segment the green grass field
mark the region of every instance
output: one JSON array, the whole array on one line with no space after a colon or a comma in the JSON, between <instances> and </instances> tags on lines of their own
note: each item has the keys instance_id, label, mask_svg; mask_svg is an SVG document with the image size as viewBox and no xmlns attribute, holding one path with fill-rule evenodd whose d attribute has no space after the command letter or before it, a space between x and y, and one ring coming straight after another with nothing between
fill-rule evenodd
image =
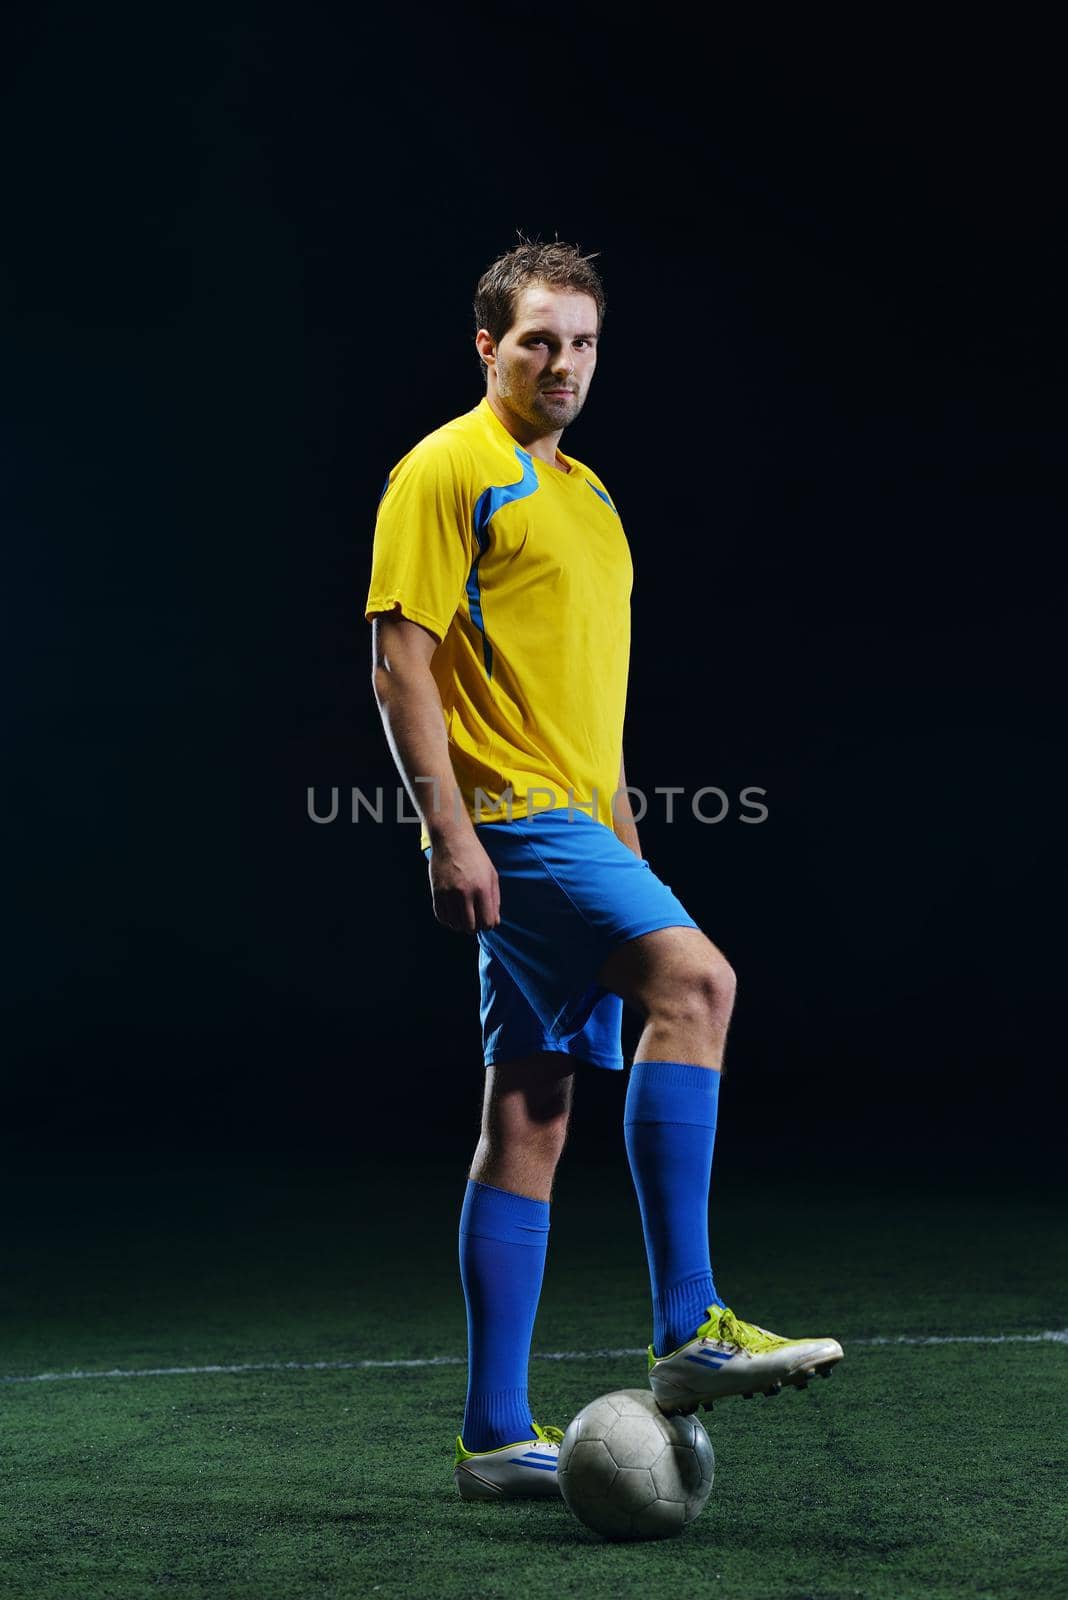
<instances>
[{"instance_id":1,"label":"green grass field","mask_svg":"<svg viewBox=\"0 0 1068 1600\"><path fill-rule=\"evenodd\" d=\"M351 1173L191 1171L112 1178L7 1178L0 1376L131 1372L0 1384L5 1446L0 1461L0 1594L7 1600L125 1600L129 1597L444 1597L713 1595L748 1600L910 1600L910 1596L1045 1600L1068 1595L1068 1344L1017 1338L1066 1327L1065 1201L993 1184L985 1194L945 1182L938 1190L862 1179L771 1184L717 1174L712 1216L717 1279L739 1314L786 1332L834 1332L848 1352L834 1380L776 1398L723 1402L707 1420L717 1459L716 1485L704 1515L675 1541L607 1546L572 1520L562 1504L461 1505L450 1472L464 1396L464 1319L454 1237L463 1183L463 1159L451 1166ZM644 1383L643 1358L594 1352L642 1346L648 1337L647 1285L638 1218L622 1161L590 1169L570 1150L555 1193L552 1244L534 1350L531 1379L535 1416L563 1426L595 1394ZM865 1344L894 1335L976 1342ZM146 1368L248 1367L249 1371L147 1373Z\"/></svg>"}]
</instances>

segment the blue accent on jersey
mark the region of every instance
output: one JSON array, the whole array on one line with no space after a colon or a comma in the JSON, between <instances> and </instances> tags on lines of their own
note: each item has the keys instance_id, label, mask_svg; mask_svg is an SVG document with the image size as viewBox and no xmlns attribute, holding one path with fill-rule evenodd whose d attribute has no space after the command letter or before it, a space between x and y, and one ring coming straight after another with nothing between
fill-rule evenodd
<instances>
[{"instance_id":1,"label":"blue accent on jersey","mask_svg":"<svg viewBox=\"0 0 1068 1600\"><path fill-rule=\"evenodd\" d=\"M585 479L588 485L609 507L618 517L618 512L605 492L600 489L588 479Z\"/></svg>"},{"instance_id":2,"label":"blue accent on jersey","mask_svg":"<svg viewBox=\"0 0 1068 1600\"><path fill-rule=\"evenodd\" d=\"M523 469L523 476L518 482L510 485L489 487L480 496L475 506L473 520L479 551L472 564L466 587L470 616L474 624L482 636L484 661L487 675L492 677L493 653L485 628L482 610L478 566L489 545L489 521L503 506L533 494L538 488L538 480L531 456L516 445L515 453Z\"/></svg>"}]
</instances>

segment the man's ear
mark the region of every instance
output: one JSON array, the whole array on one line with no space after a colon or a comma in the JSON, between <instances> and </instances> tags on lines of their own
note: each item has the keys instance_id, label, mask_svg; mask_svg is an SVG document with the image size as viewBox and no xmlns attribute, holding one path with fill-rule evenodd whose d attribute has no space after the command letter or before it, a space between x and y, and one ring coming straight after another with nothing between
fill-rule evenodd
<instances>
[{"instance_id":1,"label":"man's ear","mask_svg":"<svg viewBox=\"0 0 1068 1600\"><path fill-rule=\"evenodd\" d=\"M487 329L481 329L476 333L475 340L476 348L483 365L489 367L496 358L496 345Z\"/></svg>"}]
</instances>

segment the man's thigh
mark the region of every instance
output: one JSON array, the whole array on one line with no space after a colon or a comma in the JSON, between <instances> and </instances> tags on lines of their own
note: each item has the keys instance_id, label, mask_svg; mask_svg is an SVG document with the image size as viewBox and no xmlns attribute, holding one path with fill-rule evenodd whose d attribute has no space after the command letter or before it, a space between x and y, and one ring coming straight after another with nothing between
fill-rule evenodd
<instances>
[{"instance_id":1,"label":"man's thigh","mask_svg":"<svg viewBox=\"0 0 1068 1600\"><path fill-rule=\"evenodd\" d=\"M646 933L617 946L602 964L597 975L599 984L641 1012L647 1012L656 996L676 993L690 985L730 970L725 958L712 941L698 928L673 926Z\"/></svg>"}]
</instances>

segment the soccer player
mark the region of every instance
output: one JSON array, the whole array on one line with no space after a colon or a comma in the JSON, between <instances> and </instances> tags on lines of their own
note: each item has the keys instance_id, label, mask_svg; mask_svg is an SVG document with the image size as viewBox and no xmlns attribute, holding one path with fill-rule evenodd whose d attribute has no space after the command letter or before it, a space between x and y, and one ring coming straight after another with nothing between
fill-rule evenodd
<instances>
[{"instance_id":1,"label":"soccer player","mask_svg":"<svg viewBox=\"0 0 1068 1600\"><path fill-rule=\"evenodd\" d=\"M527 1392L529 1351L547 1249L552 1181L565 1139L578 1063L620 1071L622 1003L636 1008L645 1022L625 1090L624 1136L644 1231L654 1307L648 1381L665 1412L689 1411L726 1396L799 1386L843 1357L833 1338L787 1339L740 1320L717 1294L710 1265L707 1214L721 1063L735 986L730 964L643 858L627 794L622 745L629 650L630 554L615 503L597 473L560 449L561 434L583 409L596 368L606 300L597 269L573 245L523 242L490 266L476 287L475 342L486 384L479 404L422 438L391 471L379 505L366 617L373 622L373 686L392 755L421 818L434 915L448 929L477 935L485 1064L484 1114L459 1219L460 1272L468 1315L468 1388L454 1476L463 1499L554 1495L561 1429L533 1422Z\"/></svg>"}]
</instances>

